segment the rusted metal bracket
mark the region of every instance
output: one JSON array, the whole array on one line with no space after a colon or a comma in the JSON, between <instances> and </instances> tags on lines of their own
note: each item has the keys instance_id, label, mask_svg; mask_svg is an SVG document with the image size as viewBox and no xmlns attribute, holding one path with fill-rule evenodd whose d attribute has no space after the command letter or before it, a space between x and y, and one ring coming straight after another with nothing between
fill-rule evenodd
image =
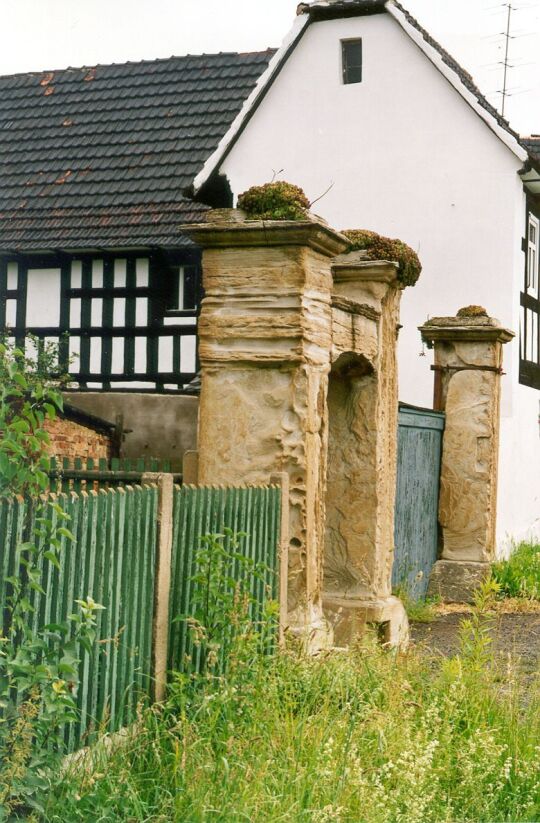
<instances>
[{"instance_id":1,"label":"rusted metal bracket","mask_svg":"<svg viewBox=\"0 0 540 823\"><path fill-rule=\"evenodd\" d=\"M482 371L493 372L502 375L506 374L501 367L484 365L453 366L449 365L445 366L437 365L431 365L431 370L437 372L464 371Z\"/></svg>"},{"instance_id":2,"label":"rusted metal bracket","mask_svg":"<svg viewBox=\"0 0 540 823\"><path fill-rule=\"evenodd\" d=\"M490 372L502 375L506 374L501 367L485 365L454 366L450 365L445 366L437 365L431 365L431 370L436 373L434 383L434 395L433 406L435 411L443 411L443 396L442 373L448 373L466 371L479 371Z\"/></svg>"}]
</instances>

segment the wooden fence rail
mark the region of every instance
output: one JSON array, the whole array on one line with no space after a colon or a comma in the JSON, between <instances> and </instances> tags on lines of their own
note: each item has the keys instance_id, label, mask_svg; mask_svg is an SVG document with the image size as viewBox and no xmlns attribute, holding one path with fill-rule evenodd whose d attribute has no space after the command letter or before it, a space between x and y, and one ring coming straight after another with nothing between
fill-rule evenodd
<instances>
[{"instance_id":1,"label":"wooden fence rail","mask_svg":"<svg viewBox=\"0 0 540 823\"><path fill-rule=\"evenodd\" d=\"M267 568L267 580L254 582L252 588L259 614L268 598L276 598L278 589L281 489L277 487L225 489L172 486L172 476L163 475L150 485L54 495L70 518L68 525L76 540L63 539L59 569L44 561L42 584L45 593L32 592L32 620L35 627L64 622L76 609L74 600L91 597L106 608L97 614L97 646L91 655L82 653L77 698L79 721L65 730L66 751L73 751L92 741L97 731L115 731L133 720L140 699L163 698L167 670L182 670L186 656L193 652L185 623L171 622L178 614L189 615L193 607L192 577L196 569L201 536L227 528L244 534L237 551L256 562L263 561ZM5 580L21 572L19 549L28 512L28 500L0 500L0 622L10 585ZM162 493L167 484L172 495Z\"/></svg>"},{"instance_id":2,"label":"wooden fence rail","mask_svg":"<svg viewBox=\"0 0 540 823\"><path fill-rule=\"evenodd\" d=\"M144 457L135 459L121 458L85 458L62 458L52 457L49 474L51 490L55 492L84 491L97 490L101 488L116 488L128 485L141 484L145 473L171 473L171 466L170 461ZM173 473L174 483L182 483L182 473Z\"/></svg>"}]
</instances>

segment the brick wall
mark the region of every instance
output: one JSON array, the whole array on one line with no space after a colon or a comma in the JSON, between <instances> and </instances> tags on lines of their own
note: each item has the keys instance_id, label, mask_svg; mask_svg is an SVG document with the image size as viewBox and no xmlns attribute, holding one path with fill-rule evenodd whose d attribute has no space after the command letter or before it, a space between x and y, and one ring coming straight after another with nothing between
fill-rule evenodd
<instances>
[{"instance_id":1,"label":"brick wall","mask_svg":"<svg viewBox=\"0 0 540 823\"><path fill-rule=\"evenodd\" d=\"M112 444L110 436L94 430L90 427L71 420L59 418L53 421L46 421L44 428L49 434L51 443L50 448L50 454L54 456L74 458L105 458L109 459L112 455Z\"/></svg>"}]
</instances>

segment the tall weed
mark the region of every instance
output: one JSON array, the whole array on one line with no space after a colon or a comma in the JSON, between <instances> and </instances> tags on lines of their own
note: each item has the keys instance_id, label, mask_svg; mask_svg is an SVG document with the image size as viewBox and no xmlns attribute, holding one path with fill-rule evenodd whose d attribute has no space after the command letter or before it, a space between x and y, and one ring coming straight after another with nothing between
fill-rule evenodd
<instances>
[{"instance_id":1,"label":"tall weed","mask_svg":"<svg viewBox=\"0 0 540 823\"><path fill-rule=\"evenodd\" d=\"M540 690L538 682L521 683L513 668L508 668L506 682L501 682L485 632L496 587L490 582L479 595L470 620L462 628L460 653L450 660L428 659L414 651L402 655L383 651L370 636L357 648L313 658L294 648L273 656L261 654L252 635L232 650L233 662L221 676L208 679L197 689L185 678L176 678L167 704L145 714L139 733L109 757L97 752L92 768L71 778L79 799L75 803L68 789L51 798L46 818L49 823L90 820L176 823L297 821L301 823L484 823L501 821L530 822L540 819Z\"/></svg>"},{"instance_id":2,"label":"tall weed","mask_svg":"<svg viewBox=\"0 0 540 823\"><path fill-rule=\"evenodd\" d=\"M494 580L499 584L501 594L506 597L540 600L540 545L522 543L514 550L509 559L495 563L492 570Z\"/></svg>"}]
</instances>

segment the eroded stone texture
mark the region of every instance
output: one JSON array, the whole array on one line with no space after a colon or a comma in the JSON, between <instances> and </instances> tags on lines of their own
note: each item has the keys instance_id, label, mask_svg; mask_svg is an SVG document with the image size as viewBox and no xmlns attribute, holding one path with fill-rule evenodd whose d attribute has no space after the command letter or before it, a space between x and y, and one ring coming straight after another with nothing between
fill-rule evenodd
<instances>
[{"instance_id":1,"label":"eroded stone texture","mask_svg":"<svg viewBox=\"0 0 540 823\"><path fill-rule=\"evenodd\" d=\"M329 438L326 539L324 573L325 606L334 623L336 635L341 641L350 640L365 622L388 622L379 617L386 610L392 617L388 637L402 636L406 620L390 597L394 541L393 529L395 500L398 398L397 389L396 341L399 316L400 291L395 264L368 262L359 255L351 254L338 259L334 266L334 330L332 355L333 364L329 380ZM345 335L346 324L342 317L349 302L349 336Z\"/></svg>"},{"instance_id":2,"label":"eroded stone texture","mask_svg":"<svg viewBox=\"0 0 540 823\"><path fill-rule=\"evenodd\" d=\"M247 222L236 212L209 213L210 223L185 229L204 250L203 263L205 292L199 325L199 353L201 361L201 389L199 435L199 483L204 484L248 484L266 482L272 473L285 471L289 481L289 533L288 602L290 626L307 630L319 641L331 633L322 610L323 568L325 600L340 637L350 641L366 622L383 623L388 643L403 637L406 618L400 603L390 597L396 468L397 386L395 349L400 295L396 264L368 262L356 253L336 258L347 246L345 239L320 222Z\"/></svg>"},{"instance_id":3,"label":"eroded stone texture","mask_svg":"<svg viewBox=\"0 0 540 823\"><path fill-rule=\"evenodd\" d=\"M513 334L489 316L435 318L421 328L422 337L435 351L435 407L446 412L446 426L443 440L439 516L442 532L442 560L487 564L494 558L495 538L500 412L500 384L503 358L502 345L512 339ZM452 565L444 563L436 571L438 587Z\"/></svg>"},{"instance_id":4,"label":"eroded stone texture","mask_svg":"<svg viewBox=\"0 0 540 823\"><path fill-rule=\"evenodd\" d=\"M201 387L199 441L199 483L238 484L266 483L273 472L286 472L289 479L289 571L288 604L291 625L325 634L321 597L324 536L328 424L327 398L332 332L331 294L332 290L331 259L346 247L346 240L321 223L241 222L233 211L233 223L222 213L222 222L187 229L204 249L203 265L205 294L199 326L199 353L201 361Z\"/></svg>"}]
</instances>

